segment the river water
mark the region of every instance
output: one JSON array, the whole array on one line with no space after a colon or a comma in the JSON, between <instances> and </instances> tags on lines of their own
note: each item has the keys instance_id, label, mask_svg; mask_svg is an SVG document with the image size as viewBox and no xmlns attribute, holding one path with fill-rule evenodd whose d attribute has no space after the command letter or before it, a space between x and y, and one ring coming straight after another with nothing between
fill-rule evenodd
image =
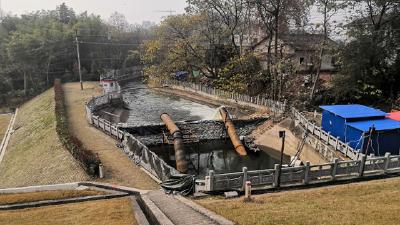
<instances>
[{"instance_id":1,"label":"river water","mask_svg":"<svg viewBox=\"0 0 400 225\"><path fill-rule=\"evenodd\" d=\"M236 153L229 139L225 140L215 140L204 142L189 144L185 144L184 146L187 156L189 165L188 166L189 170L188 173L194 175L198 178L203 178L208 174L210 170L213 170L215 174L219 174L237 172L241 172L243 167L247 167L248 170L257 170L270 169L274 168L274 165L279 163L279 159L273 157L266 152L262 151L255 152L249 151L247 156L241 156ZM175 154L173 145L163 144L165 145L153 146L149 146L150 150L154 152L172 167L176 167Z\"/></svg>"},{"instance_id":2,"label":"river water","mask_svg":"<svg viewBox=\"0 0 400 225\"><path fill-rule=\"evenodd\" d=\"M110 108L103 110L111 114L105 115L101 115L107 117L114 122L126 123L130 126L139 126L153 124L161 123L160 116L163 113L168 113L174 121L186 121L193 120L212 119L217 111L215 106L202 104L185 99L178 96L167 94L157 91L157 89L151 89L140 82L132 82L125 84L122 88L123 98L125 103L123 108ZM112 114L116 115L117 116L109 116Z\"/></svg>"}]
</instances>

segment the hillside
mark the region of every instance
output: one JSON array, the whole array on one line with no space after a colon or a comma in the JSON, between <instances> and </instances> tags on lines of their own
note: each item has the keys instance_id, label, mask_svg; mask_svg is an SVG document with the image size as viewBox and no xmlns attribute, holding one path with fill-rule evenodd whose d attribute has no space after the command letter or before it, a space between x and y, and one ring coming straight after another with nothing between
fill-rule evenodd
<instances>
[{"instance_id":1,"label":"hillside","mask_svg":"<svg viewBox=\"0 0 400 225\"><path fill-rule=\"evenodd\" d=\"M23 105L19 110L14 127L15 131L11 139L2 163L0 165L0 188L25 186L43 184L50 184L88 180L89 178L81 167L73 158L67 150L65 150L59 141L56 133L55 114L54 90L50 89Z\"/></svg>"}]
</instances>

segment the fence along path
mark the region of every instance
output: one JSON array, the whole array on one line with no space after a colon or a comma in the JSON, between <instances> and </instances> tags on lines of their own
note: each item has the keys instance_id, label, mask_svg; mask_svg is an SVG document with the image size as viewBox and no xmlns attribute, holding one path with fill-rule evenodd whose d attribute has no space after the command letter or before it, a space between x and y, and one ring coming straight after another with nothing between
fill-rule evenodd
<instances>
[{"instance_id":1,"label":"fence along path","mask_svg":"<svg viewBox=\"0 0 400 225\"><path fill-rule=\"evenodd\" d=\"M303 127L320 140L326 141L325 142L325 143L333 147L335 150L340 152L346 156L353 160L361 159L364 155L358 151L352 148L346 143L342 142L338 137L333 137L330 133L325 131L314 123L309 122L305 117L305 116L298 111L293 107L291 109L291 113L294 119L300 123Z\"/></svg>"},{"instance_id":2,"label":"fence along path","mask_svg":"<svg viewBox=\"0 0 400 225\"><path fill-rule=\"evenodd\" d=\"M236 92L231 92L218 89L214 87L207 86L202 84L195 83L185 82L174 80L152 80L162 86L169 86L181 88L185 89L186 91L197 92L213 96L217 96L223 98L233 101L236 103L243 103L255 106L268 107L272 111L278 113L284 113L286 106L286 102L284 103L278 101L274 101L264 96L251 96L243 94L240 94Z\"/></svg>"},{"instance_id":3,"label":"fence along path","mask_svg":"<svg viewBox=\"0 0 400 225\"><path fill-rule=\"evenodd\" d=\"M400 156L397 155L393 156L388 153L382 157L376 157L359 160L343 161L336 159L331 163L316 165L312 165L308 162L303 166L282 168L281 173L279 170L279 165L277 164L274 169L247 171L247 168L243 168L243 172L222 174L216 174L212 171L206 176L204 181L197 183L202 183L202 187L198 187L204 191L244 190L245 181L251 181L252 185L257 189L268 189L278 187L278 177L281 176L281 181L280 186L286 187L295 186L299 186L311 184L318 184L344 180L353 180L362 177L371 177L381 175L400 173Z\"/></svg>"},{"instance_id":4,"label":"fence along path","mask_svg":"<svg viewBox=\"0 0 400 225\"><path fill-rule=\"evenodd\" d=\"M86 105L86 118L90 124L101 130L107 134L119 140L123 141L124 145L123 151L131 160L137 164L141 165L145 170L149 172L159 180L164 181L170 177L170 175L176 174L180 173L176 169L170 166L153 152L151 151L142 143L132 135L119 129L120 128L113 124L111 122L94 115L93 114L94 111L102 107L117 101L121 100L121 94L106 94L104 95L92 98Z\"/></svg>"}]
</instances>

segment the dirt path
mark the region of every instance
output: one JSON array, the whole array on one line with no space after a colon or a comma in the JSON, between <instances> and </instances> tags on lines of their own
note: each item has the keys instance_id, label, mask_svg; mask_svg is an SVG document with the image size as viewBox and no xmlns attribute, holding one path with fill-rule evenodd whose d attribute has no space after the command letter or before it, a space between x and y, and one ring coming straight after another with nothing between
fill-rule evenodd
<instances>
[{"instance_id":1,"label":"dirt path","mask_svg":"<svg viewBox=\"0 0 400 225\"><path fill-rule=\"evenodd\" d=\"M279 137L279 131L284 130L286 131L285 148L285 154L287 155L294 156L297 151L297 147L300 140L288 129L286 127L285 123L289 123L287 119L279 124L274 125L269 129L266 130L255 136L256 140L255 142L259 145L261 149L270 149L275 150L275 155L280 155L281 141ZM309 160L311 164L316 164L327 163L312 147L307 144L305 144L302 152L300 156L300 160L304 162Z\"/></svg>"},{"instance_id":2,"label":"dirt path","mask_svg":"<svg viewBox=\"0 0 400 225\"><path fill-rule=\"evenodd\" d=\"M105 182L138 188L141 189L156 189L160 187L144 172L137 166L129 160L121 150L116 147L116 141L107 135L88 124L85 118L85 111L84 104L93 96L100 95L101 91L98 86L98 82L84 82L84 91L81 91L79 83L68 83L64 85L64 88L71 132L76 136L78 136L86 147L99 155L105 169L105 178L100 181Z\"/></svg>"}]
</instances>

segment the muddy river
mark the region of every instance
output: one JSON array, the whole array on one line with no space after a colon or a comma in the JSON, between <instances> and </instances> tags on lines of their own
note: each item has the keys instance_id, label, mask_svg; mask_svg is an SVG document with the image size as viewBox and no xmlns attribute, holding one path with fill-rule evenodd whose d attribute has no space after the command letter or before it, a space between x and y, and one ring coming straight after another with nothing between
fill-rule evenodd
<instances>
[{"instance_id":1,"label":"muddy river","mask_svg":"<svg viewBox=\"0 0 400 225\"><path fill-rule=\"evenodd\" d=\"M234 148L229 139L226 140L215 140L204 142L189 144L185 144L184 148L188 156L188 162L189 174L197 175L197 178L204 178L212 169L217 174L236 172L241 172L243 167L246 167L251 170L273 169L275 164L279 163L279 159L275 158L263 151L254 152L248 151L248 156L240 156L235 152ZM150 150L151 150L162 158L166 162L173 167L176 167L175 154L173 145L163 144L165 145L149 146Z\"/></svg>"},{"instance_id":2,"label":"muddy river","mask_svg":"<svg viewBox=\"0 0 400 225\"><path fill-rule=\"evenodd\" d=\"M130 126L137 126L153 124L161 122L160 117L161 113L168 113L176 121L212 119L216 112L216 106L202 104L185 99L178 96L163 93L155 89L151 89L140 82L130 82L122 87L123 91L124 107L103 109L101 113L103 118L105 117L116 123L126 123Z\"/></svg>"}]
</instances>

